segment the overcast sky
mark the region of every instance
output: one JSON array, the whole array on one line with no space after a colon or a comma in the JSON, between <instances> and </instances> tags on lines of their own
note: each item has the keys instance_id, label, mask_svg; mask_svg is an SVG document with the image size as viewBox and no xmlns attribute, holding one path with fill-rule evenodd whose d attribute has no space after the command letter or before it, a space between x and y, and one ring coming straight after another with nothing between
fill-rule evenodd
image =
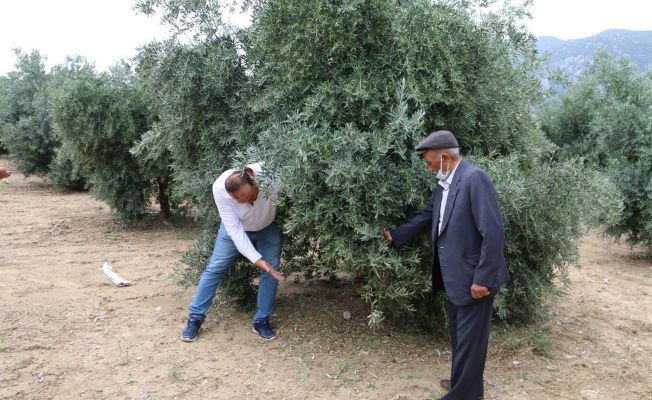
<instances>
[{"instance_id":1,"label":"overcast sky","mask_svg":"<svg viewBox=\"0 0 652 400\"><path fill-rule=\"evenodd\" d=\"M156 38L161 39L168 35L167 29L159 25L158 19L138 15L132 10L133 0L0 0L0 76L12 70L15 60L12 48L19 47L25 50L37 49L48 58L47 65L51 66L62 62L66 55L81 55L96 65L99 70L104 70L117 60L134 56L138 47ZM616 28L636 30L652 30L652 0L535 0L532 9L533 19L528 24L530 30L537 36L547 35L567 39L587 37L607 29Z\"/></svg>"}]
</instances>

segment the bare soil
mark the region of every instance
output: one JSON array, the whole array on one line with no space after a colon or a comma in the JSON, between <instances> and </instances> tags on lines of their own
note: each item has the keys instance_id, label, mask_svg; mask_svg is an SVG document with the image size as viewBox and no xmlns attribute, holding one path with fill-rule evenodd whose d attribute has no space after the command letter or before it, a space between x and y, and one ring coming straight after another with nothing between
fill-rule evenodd
<instances>
[{"instance_id":1,"label":"bare soil","mask_svg":"<svg viewBox=\"0 0 652 400\"><path fill-rule=\"evenodd\" d=\"M178 339L194 289L180 290L171 272L198 233L192 224L163 221L153 216L132 229L122 229L112 217L107 206L82 193L71 193L50 186L41 178L15 174L0 183L0 399L438 399L443 393L437 382L448 375L450 359L447 338L393 327L375 333L366 327L366 308L348 285L291 278L280 286L274 320L280 338L272 342L263 342L251 332L251 314L219 304L212 309L198 341L189 344ZM550 318L541 329L494 329L485 377L486 399L652 399L652 262L642 257L639 250L592 233L580 240L581 268L570 271L571 283L563 296L550 300ZM114 287L100 269L104 261L110 261L117 273L135 283L128 287ZM8 160L0 158L0 166L9 166ZM344 318L345 310L351 313L351 319ZM547 348L550 356L538 355ZM542 330L550 335L536 336Z\"/></svg>"}]
</instances>

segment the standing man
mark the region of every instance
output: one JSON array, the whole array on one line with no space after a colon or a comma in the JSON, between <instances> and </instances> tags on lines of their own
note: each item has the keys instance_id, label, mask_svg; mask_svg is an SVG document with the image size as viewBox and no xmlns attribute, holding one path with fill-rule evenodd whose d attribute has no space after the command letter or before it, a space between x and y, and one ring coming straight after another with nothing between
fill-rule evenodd
<instances>
[{"instance_id":1,"label":"standing man","mask_svg":"<svg viewBox=\"0 0 652 400\"><path fill-rule=\"evenodd\" d=\"M442 400L475 400L483 397L483 374L486 358L494 297L509 277L503 252L504 240L504 229L496 192L492 182L484 171L461 159L458 142L450 131L436 131L420 142L416 149L426 162L428 169L435 174L439 182L427 206L408 222L390 231L384 230L385 238L399 248L412 242L419 234L430 231L433 247L433 290L445 290L447 297L449 327L452 345L452 357L451 380L441 380L441 386L449 390Z\"/></svg>"},{"instance_id":2,"label":"standing man","mask_svg":"<svg viewBox=\"0 0 652 400\"><path fill-rule=\"evenodd\" d=\"M280 261L282 236L275 222L276 212L275 201L279 192L275 187L268 198L262 194L256 180L262 173L262 163L250 164L242 171L230 169L221 174L213 185L213 194L221 219L220 225L211 259L202 274L194 297L189 308L189 316L186 328L182 331L182 340L187 341L195 341L220 282L241 253L261 271L256 310L253 320L253 331L266 340L276 339L276 334L268 322L273 310L278 281L284 280L283 275L278 272Z\"/></svg>"}]
</instances>

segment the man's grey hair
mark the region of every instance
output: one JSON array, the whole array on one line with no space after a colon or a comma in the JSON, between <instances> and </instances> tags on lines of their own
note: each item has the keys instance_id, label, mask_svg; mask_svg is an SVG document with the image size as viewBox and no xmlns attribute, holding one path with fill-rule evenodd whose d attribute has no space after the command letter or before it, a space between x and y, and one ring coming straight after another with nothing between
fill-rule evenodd
<instances>
[{"instance_id":1,"label":"man's grey hair","mask_svg":"<svg viewBox=\"0 0 652 400\"><path fill-rule=\"evenodd\" d=\"M460 153L459 148L448 148L444 149L440 149L438 150L439 154L446 153L447 153L456 158L460 156Z\"/></svg>"}]
</instances>

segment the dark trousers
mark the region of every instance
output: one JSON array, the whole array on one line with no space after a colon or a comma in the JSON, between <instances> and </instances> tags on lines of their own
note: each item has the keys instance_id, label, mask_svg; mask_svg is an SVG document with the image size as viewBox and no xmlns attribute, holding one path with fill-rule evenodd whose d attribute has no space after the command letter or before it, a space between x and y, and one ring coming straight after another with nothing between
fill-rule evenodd
<instances>
[{"instance_id":1,"label":"dark trousers","mask_svg":"<svg viewBox=\"0 0 652 400\"><path fill-rule=\"evenodd\" d=\"M476 400L484 394L483 375L487 353L490 325L494 298L492 298L463 306L457 306L448 301L448 317L452 348L451 390L441 400Z\"/></svg>"}]
</instances>

